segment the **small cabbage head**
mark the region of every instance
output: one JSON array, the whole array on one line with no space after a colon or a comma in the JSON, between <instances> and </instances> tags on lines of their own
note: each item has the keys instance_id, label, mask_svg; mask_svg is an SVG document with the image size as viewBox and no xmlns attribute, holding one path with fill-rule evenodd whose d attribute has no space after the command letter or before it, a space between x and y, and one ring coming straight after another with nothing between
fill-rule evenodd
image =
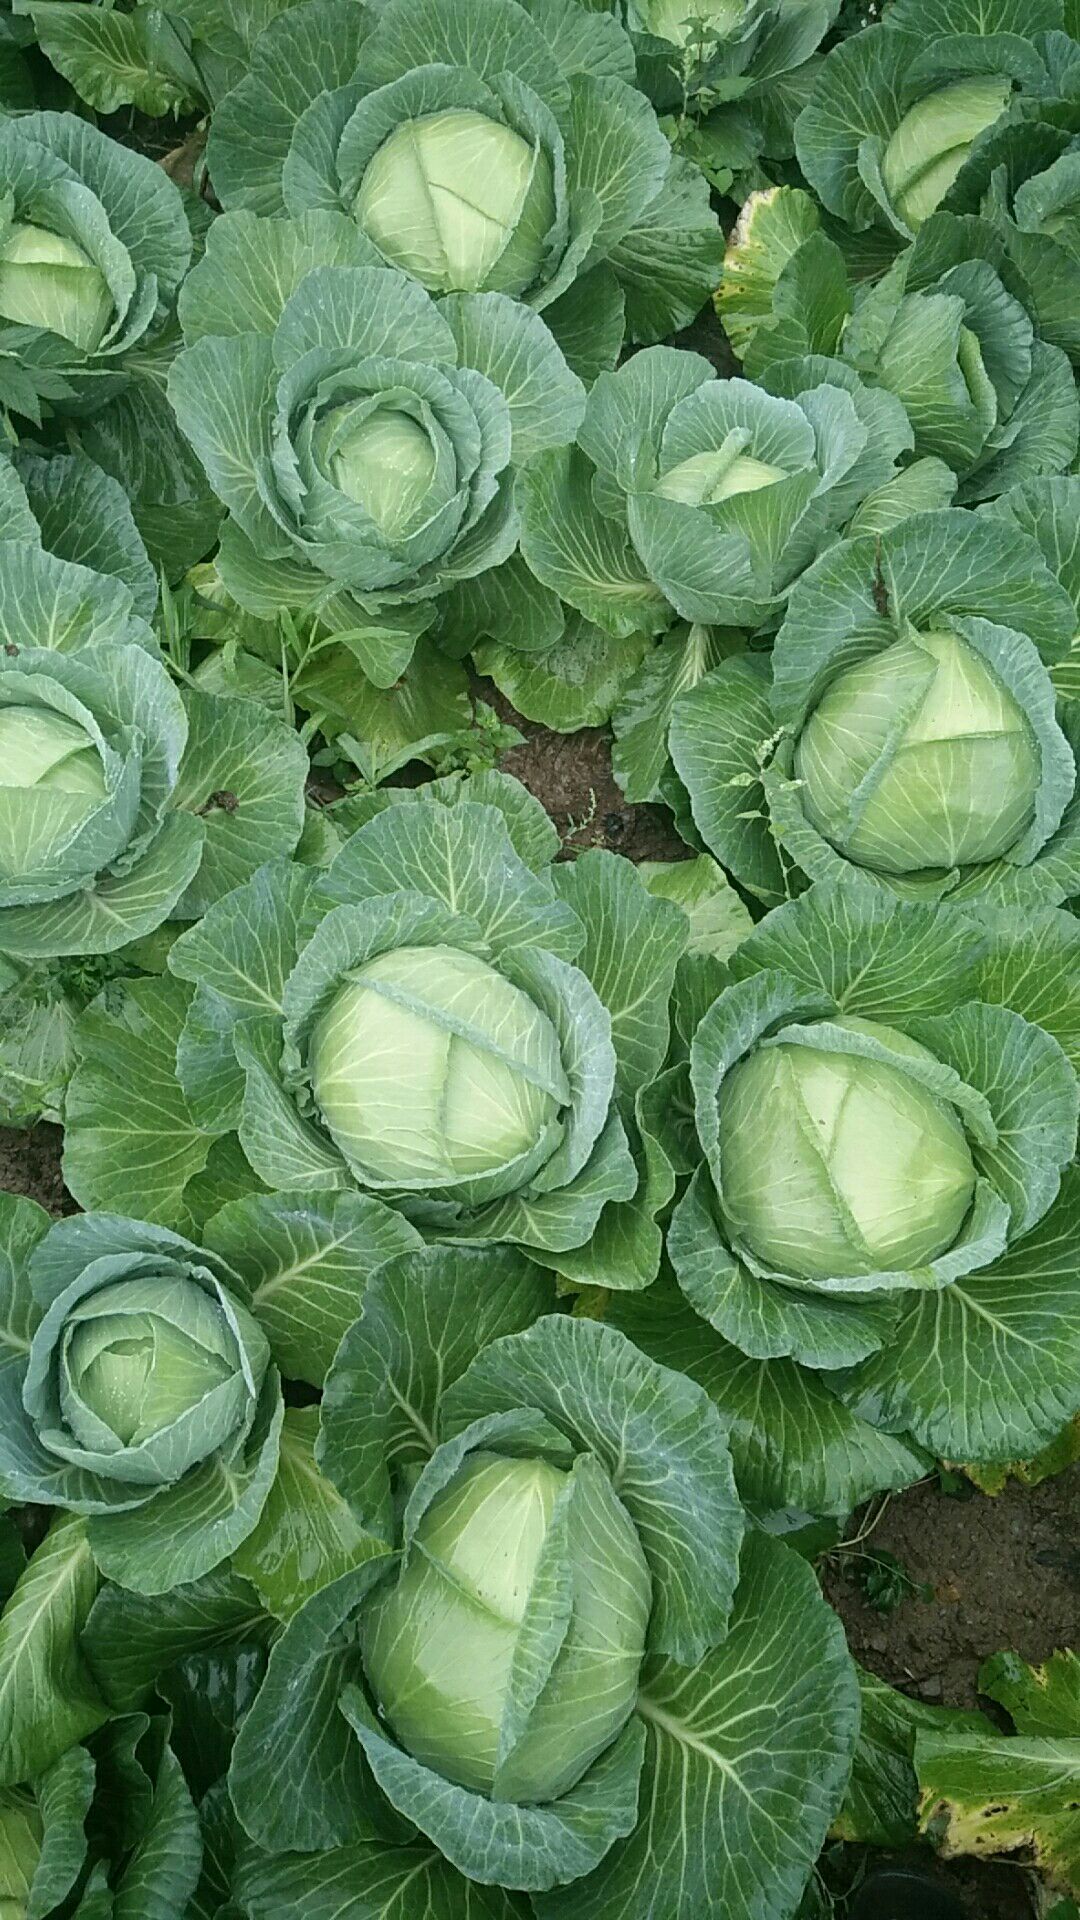
<instances>
[{"instance_id":1,"label":"small cabbage head","mask_svg":"<svg viewBox=\"0 0 1080 1920\"><path fill-rule=\"evenodd\" d=\"M189 1277L173 1263L136 1262L138 1273L97 1285L93 1267L53 1304L35 1335L23 1400L36 1419L41 1445L59 1460L147 1491L173 1483L192 1467L222 1451L244 1430L267 1368L268 1354L264 1337L244 1309L211 1280Z\"/></svg>"},{"instance_id":2,"label":"small cabbage head","mask_svg":"<svg viewBox=\"0 0 1080 1920\"><path fill-rule=\"evenodd\" d=\"M1012 83L1000 76L986 75L953 82L919 100L904 116L888 143L882 162L882 179L894 207L907 226L915 231L944 200L976 139L999 119L1008 101Z\"/></svg>"},{"instance_id":3,"label":"small cabbage head","mask_svg":"<svg viewBox=\"0 0 1080 1920\"><path fill-rule=\"evenodd\" d=\"M433 293L496 291L519 297L539 278L545 255L545 244L557 215L552 160L543 147L482 112L452 109L407 120L393 131L368 163L354 205L354 217L388 262L406 272Z\"/></svg>"},{"instance_id":4,"label":"small cabbage head","mask_svg":"<svg viewBox=\"0 0 1080 1920\"><path fill-rule=\"evenodd\" d=\"M788 477L786 470L776 464L763 461L744 451L749 437L745 430L737 429L726 435L720 447L688 456L660 476L655 490L667 498L695 506L714 505L738 495L760 490Z\"/></svg>"},{"instance_id":5,"label":"small cabbage head","mask_svg":"<svg viewBox=\"0 0 1080 1920\"><path fill-rule=\"evenodd\" d=\"M0 1920L25 1920L33 1881L40 1858L43 1834L43 1822L34 1800L29 1794L11 1793L0 1797Z\"/></svg>"},{"instance_id":6,"label":"small cabbage head","mask_svg":"<svg viewBox=\"0 0 1080 1920\"><path fill-rule=\"evenodd\" d=\"M78 831L107 799L108 790L99 747L82 725L61 713L31 705L0 706L0 872L6 880L18 881L60 857Z\"/></svg>"},{"instance_id":7,"label":"small cabbage head","mask_svg":"<svg viewBox=\"0 0 1080 1920\"><path fill-rule=\"evenodd\" d=\"M954 1244L974 1199L976 1174L966 1136L953 1108L928 1086L938 1064L927 1049L890 1025L848 1016L784 1031L760 1044L722 1080L719 1098L721 1188L725 1213L737 1238L765 1269L814 1281L920 1268Z\"/></svg>"},{"instance_id":8,"label":"small cabbage head","mask_svg":"<svg viewBox=\"0 0 1080 1920\"><path fill-rule=\"evenodd\" d=\"M579 1460L573 1474L540 1459L477 1452L461 1467L423 1513L396 1584L377 1595L362 1620L361 1637L366 1672L381 1712L411 1756L447 1779L498 1800L525 1803L551 1801L569 1790L619 1733L634 1707L651 1605L650 1576L634 1525L606 1476L590 1456ZM549 1665L537 1693L529 1692L542 1646ZM561 1632L553 1643L550 1628L564 1602Z\"/></svg>"},{"instance_id":9,"label":"small cabbage head","mask_svg":"<svg viewBox=\"0 0 1080 1920\"><path fill-rule=\"evenodd\" d=\"M15 222L0 244L0 317L18 325L48 329L89 354L97 351L114 315L113 298L104 274L75 241L32 224Z\"/></svg>"},{"instance_id":10,"label":"small cabbage head","mask_svg":"<svg viewBox=\"0 0 1080 1920\"><path fill-rule=\"evenodd\" d=\"M512 1192L551 1157L563 1136L562 1111L570 1098L554 1025L528 995L482 958L444 945L401 948L378 956L349 973L315 1027L308 1060L314 1098L332 1137L364 1184L408 1190L448 1187L479 1177L491 1177L488 1194Z\"/></svg>"},{"instance_id":11,"label":"small cabbage head","mask_svg":"<svg viewBox=\"0 0 1080 1920\"><path fill-rule=\"evenodd\" d=\"M941 630L911 635L838 675L807 720L796 746L795 765L806 813L817 830L851 861L884 873L899 875L987 863L1007 855L1033 821L1041 771L1036 741L1028 718L982 657L955 632Z\"/></svg>"},{"instance_id":12,"label":"small cabbage head","mask_svg":"<svg viewBox=\"0 0 1080 1920\"><path fill-rule=\"evenodd\" d=\"M357 406L337 406L319 421L315 436L317 454L332 481L349 499L365 508L381 532L392 538L404 533L425 503L436 471L437 457L430 430L402 407L373 400Z\"/></svg>"}]
</instances>

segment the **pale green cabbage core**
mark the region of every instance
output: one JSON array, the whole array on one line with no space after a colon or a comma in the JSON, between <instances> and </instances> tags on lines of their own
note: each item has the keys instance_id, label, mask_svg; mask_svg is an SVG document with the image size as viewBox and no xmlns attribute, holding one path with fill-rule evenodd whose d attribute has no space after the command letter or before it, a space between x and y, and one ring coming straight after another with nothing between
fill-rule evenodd
<instances>
[{"instance_id":1,"label":"pale green cabbage core","mask_svg":"<svg viewBox=\"0 0 1080 1920\"><path fill-rule=\"evenodd\" d=\"M367 166L354 206L356 220L391 264L405 271L433 293L491 291L522 295L537 279L543 264L546 239L556 216L553 169L547 154L501 123L473 110L453 109L405 122L388 137Z\"/></svg>"},{"instance_id":2,"label":"pale green cabbage core","mask_svg":"<svg viewBox=\"0 0 1080 1920\"><path fill-rule=\"evenodd\" d=\"M104 275L76 242L30 224L15 223L0 246L0 317L18 325L50 329L87 353L96 351L114 315L113 299Z\"/></svg>"},{"instance_id":3,"label":"pale green cabbage core","mask_svg":"<svg viewBox=\"0 0 1080 1920\"><path fill-rule=\"evenodd\" d=\"M365 508L384 534L395 536L414 520L430 487L437 463L429 435L421 425L398 407L380 407L339 440L328 462L329 476L345 495ZM335 421L332 413L320 427L321 433L333 435Z\"/></svg>"},{"instance_id":4,"label":"pale green cabbage core","mask_svg":"<svg viewBox=\"0 0 1080 1920\"><path fill-rule=\"evenodd\" d=\"M795 766L807 815L820 832L851 861L889 874L978 865L1005 856L1033 821L1041 768L1035 737L1024 712L977 652L955 633L942 631L912 635L840 674L810 716L797 744Z\"/></svg>"},{"instance_id":5,"label":"pale green cabbage core","mask_svg":"<svg viewBox=\"0 0 1080 1920\"><path fill-rule=\"evenodd\" d=\"M568 1098L558 1039L550 1020L524 993L483 960L450 947L397 948L350 973L314 1031L309 1059L312 1088L323 1119L352 1166L377 1183L410 1187L433 1186L494 1173L539 1152L545 1160L561 1138L560 1112Z\"/></svg>"},{"instance_id":6,"label":"pale green cabbage core","mask_svg":"<svg viewBox=\"0 0 1080 1920\"><path fill-rule=\"evenodd\" d=\"M40 869L58 855L108 795L101 757L91 737L77 722L43 707L0 706L0 873L11 880Z\"/></svg>"},{"instance_id":7,"label":"pale green cabbage core","mask_svg":"<svg viewBox=\"0 0 1080 1920\"><path fill-rule=\"evenodd\" d=\"M33 1879L40 1858L44 1824L31 1796L13 1793L0 1799L0 1920L25 1920Z\"/></svg>"},{"instance_id":8,"label":"pale green cabbage core","mask_svg":"<svg viewBox=\"0 0 1080 1920\"><path fill-rule=\"evenodd\" d=\"M952 1108L897 1064L784 1040L775 1043L760 1045L725 1077L719 1094L721 1182L724 1210L736 1235L765 1268L813 1281L919 1268L950 1247L960 1232L974 1196L975 1171L965 1134ZM827 1023L834 1029L874 1037L902 1060L930 1062L934 1056L901 1032L877 1022L850 1017Z\"/></svg>"},{"instance_id":9,"label":"pale green cabbage core","mask_svg":"<svg viewBox=\"0 0 1080 1920\"><path fill-rule=\"evenodd\" d=\"M136 1447L174 1424L237 1374L237 1351L233 1334L219 1305L195 1283L163 1280L158 1284L168 1311L156 1313L150 1304L155 1289L144 1282L117 1282L79 1303L64 1329L61 1354L62 1395L69 1426L88 1445L100 1445L109 1435L122 1447ZM96 1422L107 1432L103 1435L91 1424Z\"/></svg>"},{"instance_id":10,"label":"pale green cabbage core","mask_svg":"<svg viewBox=\"0 0 1080 1920\"><path fill-rule=\"evenodd\" d=\"M691 505L714 505L734 496L766 488L787 477L785 470L742 451L746 436L740 431L728 436L721 448L695 454L680 462L659 478L655 490L665 497Z\"/></svg>"},{"instance_id":11,"label":"pale green cabbage core","mask_svg":"<svg viewBox=\"0 0 1080 1920\"><path fill-rule=\"evenodd\" d=\"M704 30L706 47L710 36L720 41L741 29L747 15L745 0L642 0L637 13L646 32L675 46L682 47Z\"/></svg>"},{"instance_id":12,"label":"pale green cabbage core","mask_svg":"<svg viewBox=\"0 0 1080 1920\"><path fill-rule=\"evenodd\" d=\"M569 1789L624 1725L635 1700L651 1597L648 1571L632 1522L604 1477L595 1479L589 1523L551 1539L557 1503L570 1495L570 1475L542 1461L476 1453L425 1512L398 1583L376 1599L361 1628L365 1668L380 1710L412 1756L449 1780L503 1801L534 1802L554 1799ZM566 1547L573 1604L561 1646L518 1739L501 1743L505 1716L536 1652L538 1626L548 1624L559 1579L552 1584L553 1563Z\"/></svg>"},{"instance_id":13,"label":"pale green cabbage core","mask_svg":"<svg viewBox=\"0 0 1080 1920\"><path fill-rule=\"evenodd\" d=\"M1008 100L1012 86L1007 78L990 75L953 82L923 98L907 112L887 144L882 164L883 182L893 206L908 227L915 231L939 205L949 191L975 140L998 120Z\"/></svg>"}]
</instances>

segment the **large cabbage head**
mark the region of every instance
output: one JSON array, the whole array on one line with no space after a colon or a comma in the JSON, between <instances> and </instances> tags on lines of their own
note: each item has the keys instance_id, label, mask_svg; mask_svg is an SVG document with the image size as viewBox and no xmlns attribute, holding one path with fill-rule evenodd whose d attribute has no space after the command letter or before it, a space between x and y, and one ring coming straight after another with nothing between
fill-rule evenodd
<instances>
[{"instance_id":1,"label":"large cabbage head","mask_svg":"<svg viewBox=\"0 0 1080 1920\"><path fill-rule=\"evenodd\" d=\"M695 820L710 848L728 869L773 905L798 890L799 880L869 879L901 896L1060 904L1080 887L1080 826L1076 806L1080 720L1071 701L1057 699L1056 663L1067 653L1078 624L1075 600L1053 573L1075 539L1076 482L1035 482L999 513L956 510L913 514L878 535L861 533L830 548L794 586L769 665L744 658L724 662L677 705L669 739L673 761L691 796Z\"/></svg>"},{"instance_id":2,"label":"large cabbage head","mask_svg":"<svg viewBox=\"0 0 1080 1920\"><path fill-rule=\"evenodd\" d=\"M974 141L1001 117L1009 97L1012 83L999 75L982 75L955 81L917 101L907 112L886 145L882 166L883 180L895 208L908 227L915 231L944 199L966 159Z\"/></svg>"},{"instance_id":3,"label":"large cabbage head","mask_svg":"<svg viewBox=\"0 0 1080 1920\"><path fill-rule=\"evenodd\" d=\"M5 827L0 852L0 871L9 882L23 882L40 868L48 868L108 797L105 741L77 720L46 706L14 704L0 706L0 816Z\"/></svg>"},{"instance_id":4,"label":"large cabbage head","mask_svg":"<svg viewBox=\"0 0 1080 1920\"><path fill-rule=\"evenodd\" d=\"M336 30L313 50L307 15L280 9L254 45L250 71L220 103L209 138L208 165L225 209L297 217L337 209L373 263L399 268L436 296L502 293L544 313L583 378L615 363L623 339L656 340L687 324L709 296L722 243L704 175L671 153L618 7L566 1L553 14L508 0L398 0L340 15ZM727 10L755 17L762 0L724 0Z\"/></svg>"},{"instance_id":5,"label":"large cabbage head","mask_svg":"<svg viewBox=\"0 0 1080 1920\"><path fill-rule=\"evenodd\" d=\"M330 1133L366 1185L424 1190L485 1176L492 1195L516 1188L551 1157L564 1135L563 1114L571 1099L556 1029L543 1009L485 959L441 945L397 948L356 968L342 981L314 1030L309 1060L313 1094Z\"/></svg>"},{"instance_id":6,"label":"large cabbage head","mask_svg":"<svg viewBox=\"0 0 1080 1920\"><path fill-rule=\"evenodd\" d=\"M960 0L956 6L928 11L924 0L898 0L883 10L881 23L837 41L820 63L794 132L801 173L827 209L853 228L864 228L874 222L909 236L942 204L968 160L1013 113L1020 124L1036 117L1039 106L1067 90L1055 51L1062 18L1058 0L1032 0L1021 15L1010 0Z\"/></svg>"},{"instance_id":7,"label":"large cabbage head","mask_svg":"<svg viewBox=\"0 0 1080 1920\"><path fill-rule=\"evenodd\" d=\"M651 1603L650 1575L633 1523L600 1465L586 1458L571 1473L540 1458L512 1458L480 1450L472 1455L427 1506L412 1535L397 1583L379 1592L362 1621L361 1636L366 1673L379 1707L406 1751L437 1774L499 1801L546 1802L568 1791L615 1738L633 1710ZM521 1687L528 1665L530 1706L523 1712Z\"/></svg>"},{"instance_id":8,"label":"large cabbage head","mask_svg":"<svg viewBox=\"0 0 1080 1920\"><path fill-rule=\"evenodd\" d=\"M997 1416L1004 1395L1014 1397L1026 1442L1057 1429L1062 1384L1076 1374L1075 1347L1044 1349L1037 1328L1070 1313L1076 1262L1060 1249L1070 1230L1071 1174L1080 1104L1074 1037L1056 981L1076 974L1073 922L1057 908L1000 905L988 911L897 896L848 873L816 883L763 918L729 956L727 982L693 1028L689 1071L702 1160L672 1215L666 1246L687 1302L724 1338L756 1363L785 1356L878 1435L909 1435L941 1457L995 1459L1009 1446Z\"/></svg>"},{"instance_id":9,"label":"large cabbage head","mask_svg":"<svg viewBox=\"0 0 1080 1920\"><path fill-rule=\"evenodd\" d=\"M105 275L75 241L32 224L15 222L0 244L0 317L20 326L41 328L53 332L88 353L96 352L113 317L114 303Z\"/></svg>"},{"instance_id":10,"label":"large cabbage head","mask_svg":"<svg viewBox=\"0 0 1080 1920\"><path fill-rule=\"evenodd\" d=\"M843 1018L781 1031L761 1042L722 1082L719 1105L721 1185L725 1210L733 1235L768 1269L813 1280L923 1267L954 1244L972 1203L977 1173L956 1108L934 1088L940 1074L931 1052L898 1030L874 1020Z\"/></svg>"},{"instance_id":11,"label":"large cabbage head","mask_svg":"<svg viewBox=\"0 0 1080 1920\"><path fill-rule=\"evenodd\" d=\"M229 1787L246 1832L292 1847L303 1813L282 1794L266 1801L267 1755L291 1751L298 1726L316 1727L309 1770L321 1783L361 1769L366 1795L375 1787L472 1883L539 1893L583 1879L630 1833L649 1851L648 1723L677 1713L695 1669L715 1696L718 1653L729 1632L733 1672L754 1664L732 1606L744 1528L721 1416L701 1387L650 1358L613 1327L551 1311L553 1280L514 1253L442 1244L384 1262L370 1278L360 1317L343 1339L325 1383L321 1450L327 1475L381 1548L323 1590L288 1624L236 1745ZM652 1678L670 1673L672 1690L655 1698ZM346 1725L357 1738L351 1753L342 1744ZM655 1886L658 1914L672 1897ZM369 1796L364 1819L383 1817Z\"/></svg>"},{"instance_id":12,"label":"large cabbage head","mask_svg":"<svg viewBox=\"0 0 1080 1920\"><path fill-rule=\"evenodd\" d=\"M279 894L293 895L291 877L219 903L169 951L174 973L202 980L211 941L242 939L247 967L261 980L269 952L262 932L280 924L289 946L277 945L279 1018L262 1030L259 1057L244 1046L241 1057L250 1094L241 1144L259 1177L275 1188L302 1186L312 1172L318 1185L377 1193L415 1225L445 1238L569 1249L589 1241L603 1207L636 1193L639 1182L621 1113L624 1088L650 1085L662 1059L671 975L685 939L685 923L669 902L653 900L627 864L588 863L580 887L548 873L557 842L542 812L507 775L494 775L474 788L451 780L421 789L404 805L360 809L366 817L314 885L302 917ZM622 1005L624 969L643 1040L621 1066L613 1010ZM593 956L608 952L613 925L627 950L602 968ZM651 1231L631 1256L649 1263L660 1251Z\"/></svg>"},{"instance_id":13,"label":"large cabbage head","mask_svg":"<svg viewBox=\"0 0 1080 1920\"><path fill-rule=\"evenodd\" d=\"M537 1190L554 1192L581 1164L608 1088L607 1017L580 975L536 953L507 954L460 937L462 928L441 916L425 927L423 942L408 936L409 914L398 939L384 916L346 907L325 919L304 951L286 989L285 1066L305 1105L328 1137L352 1179L367 1190L398 1196L409 1211L487 1207ZM598 1046L583 1082L580 1038L588 1029Z\"/></svg>"},{"instance_id":14,"label":"large cabbage head","mask_svg":"<svg viewBox=\"0 0 1080 1920\"><path fill-rule=\"evenodd\" d=\"M358 222L389 263L407 272L433 293L498 291L518 296L539 279L556 213L553 158L548 149L497 118L468 108L453 108L403 120L379 147L366 166L353 206Z\"/></svg>"},{"instance_id":15,"label":"large cabbage head","mask_svg":"<svg viewBox=\"0 0 1080 1920\"><path fill-rule=\"evenodd\" d=\"M942 629L912 634L837 676L807 720L796 742L795 767L808 817L829 842L854 863L894 875L971 866L1008 857L1034 821L1041 771L1036 735L1023 709L983 656L957 633Z\"/></svg>"}]
</instances>

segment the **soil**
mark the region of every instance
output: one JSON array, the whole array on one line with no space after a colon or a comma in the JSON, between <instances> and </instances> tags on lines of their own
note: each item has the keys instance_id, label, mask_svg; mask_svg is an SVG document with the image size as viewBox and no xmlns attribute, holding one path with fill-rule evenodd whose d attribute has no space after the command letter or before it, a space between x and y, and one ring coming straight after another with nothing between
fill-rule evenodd
<instances>
[{"instance_id":1,"label":"soil","mask_svg":"<svg viewBox=\"0 0 1080 1920\"><path fill-rule=\"evenodd\" d=\"M1011 1649L1033 1664L1080 1640L1080 1463L1032 1489L1014 1482L993 1499L973 1491L968 1499L942 1495L935 1478L892 1500L863 1548L889 1551L918 1588L891 1614L873 1610L848 1572L852 1562L842 1553L829 1559L824 1578L825 1591L844 1619L853 1653L862 1664L912 1696L929 1703L968 1708L978 1705L978 1666L992 1651Z\"/></svg>"},{"instance_id":2,"label":"soil","mask_svg":"<svg viewBox=\"0 0 1080 1920\"><path fill-rule=\"evenodd\" d=\"M895 1611L883 1615L867 1605L841 1554L825 1562L822 1584L845 1624L855 1658L892 1684L923 1700L967 1709L978 1702L978 1667L992 1652L1010 1648L1035 1663L1059 1647L1080 1644L1080 1464L1033 1489L1013 1484L998 1496L948 1497L934 1479L891 1499L865 1545L888 1550L908 1573L914 1589ZM662 808L627 806L614 782L605 732L596 728L561 737L514 715L525 742L505 755L501 763L543 801L559 830L567 855L597 845L633 859L677 858L687 853ZM54 1215L75 1210L61 1180L61 1130L43 1124L27 1132L0 1128L0 1187L34 1198ZM964 1862L935 1869L960 1898L970 1920L1033 1920L1032 1878L1019 1863Z\"/></svg>"},{"instance_id":3,"label":"soil","mask_svg":"<svg viewBox=\"0 0 1080 1920\"><path fill-rule=\"evenodd\" d=\"M524 745L509 750L499 764L523 783L543 803L552 818L568 855L598 846L636 861L686 858L689 851L673 830L670 815L660 806L628 806L612 776L608 736L604 729L584 729L571 735L555 734L514 714L514 723L526 737ZM484 694L504 715L511 712L504 700L485 685Z\"/></svg>"},{"instance_id":4,"label":"soil","mask_svg":"<svg viewBox=\"0 0 1080 1920\"><path fill-rule=\"evenodd\" d=\"M75 1205L64 1188L61 1170L62 1132L59 1127L43 1123L27 1131L11 1128L0 1128L0 1190L32 1198L54 1216L75 1211Z\"/></svg>"}]
</instances>

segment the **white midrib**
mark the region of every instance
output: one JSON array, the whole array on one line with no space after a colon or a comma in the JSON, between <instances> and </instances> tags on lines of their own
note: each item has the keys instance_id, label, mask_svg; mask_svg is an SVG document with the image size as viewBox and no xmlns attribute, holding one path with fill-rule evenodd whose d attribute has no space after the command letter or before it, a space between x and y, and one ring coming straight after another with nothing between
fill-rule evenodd
<instances>
[{"instance_id":1,"label":"white midrib","mask_svg":"<svg viewBox=\"0 0 1080 1920\"><path fill-rule=\"evenodd\" d=\"M636 1711L681 1745L701 1755L707 1762L736 1783L740 1780L737 1771L711 1744L644 1694L640 1694L636 1703Z\"/></svg>"},{"instance_id":2,"label":"white midrib","mask_svg":"<svg viewBox=\"0 0 1080 1920\"><path fill-rule=\"evenodd\" d=\"M256 1287L252 1295L252 1303L264 1302L277 1292L308 1272L319 1267L327 1258L348 1245L352 1235L347 1233L322 1243L309 1255L277 1273Z\"/></svg>"},{"instance_id":3,"label":"white midrib","mask_svg":"<svg viewBox=\"0 0 1080 1920\"><path fill-rule=\"evenodd\" d=\"M430 1449L433 1454L438 1444L436 1436L424 1422L416 1409L401 1393L392 1380L388 1380L387 1385L391 1398L404 1414L416 1433Z\"/></svg>"}]
</instances>

